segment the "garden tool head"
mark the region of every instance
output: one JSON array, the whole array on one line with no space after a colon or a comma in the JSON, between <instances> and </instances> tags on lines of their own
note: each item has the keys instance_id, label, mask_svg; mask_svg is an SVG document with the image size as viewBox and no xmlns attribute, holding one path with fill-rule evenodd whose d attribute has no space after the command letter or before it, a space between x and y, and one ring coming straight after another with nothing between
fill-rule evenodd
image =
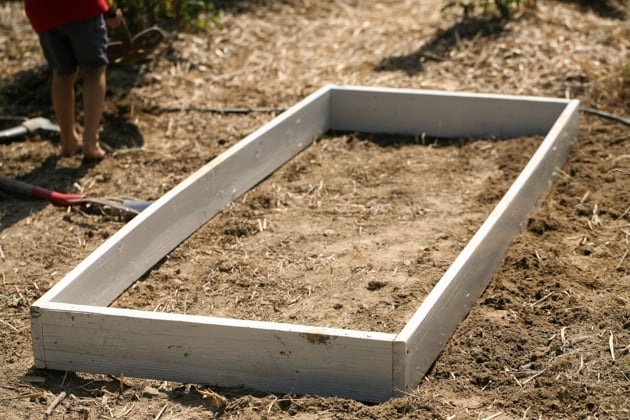
<instances>
[{"instance_id":1,"label":"garden tool head","mask_svg":"<svg viewBox=\"0 0 630 420\"><path fill-rule=\"evenodd\" d=\"M0 140L10 139L33 133L41 130L53 132L59 132L59 126L47 119L42 117L37 117L30 119L25 119L21 120L20 124L11 128L0 130Z\"/></svg>"},{"instance_id":2,"label":"garden tool head","mask_svg":"<svg viewBox=\"0 0 630 420\"><path fill-rule=\"evenodd\" d=\"M121 36L121 41L110 41L107 46L107 55L110 63L132 63L147 58L160 44L166 37L165 32L156 26L144 30L133 36L131 34L124 19L123 19L119 29Z\"/></svg>"}]
</instances>

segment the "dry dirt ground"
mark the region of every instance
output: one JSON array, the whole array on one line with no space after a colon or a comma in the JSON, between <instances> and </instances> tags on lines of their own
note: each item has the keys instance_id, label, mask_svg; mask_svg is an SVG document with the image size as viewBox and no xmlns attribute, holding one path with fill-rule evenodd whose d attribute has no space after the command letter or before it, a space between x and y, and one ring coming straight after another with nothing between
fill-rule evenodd
<instances>
[{"instance_id":1,"label":"dry dirt ground","mask_svg":"<svg viewBox=\"0 0 630 420\"><path fill-rule=\"evenodd\" d=\"M486 290L454 334L420 385L407 395L379 404L314 396L274 395L258 390L234 389L81 373L33 369L28 306L127 222L125 217L97 209L68 209L0 194L0 418L43 418L102 419L407 418L630 418L630 131L624 123L582 112L579 137L569 160L539 208L530 215ZM572 1L539 1L506 22L477 17L463 22L458 7L441 12L442 0L220 2L222 27L195 34L170 34L168 44L151 59L133 66L113 66L109 69L107 99L101 138L110 155L100 163L60 157L56 135L44 132L0 143L0 174L57 190L103 196L122 195L154 201L207 162L278 114L268 108L286 108L327 83L579 98L584 106L627 117L630 112L630 67L627 1L592 8ZM183 243L113 304L122 307L392 332L399 330L488 214L535 149L541 139L464 139L453 141L331 132L236 202ZM49 74L19 2L1 2L0 15L0 116L53 117L49 96ZM267 108L268 112L212 113L208 108ZM212 391L224 398L224 406L208 396Z\"/></svg>"}]
</instances>

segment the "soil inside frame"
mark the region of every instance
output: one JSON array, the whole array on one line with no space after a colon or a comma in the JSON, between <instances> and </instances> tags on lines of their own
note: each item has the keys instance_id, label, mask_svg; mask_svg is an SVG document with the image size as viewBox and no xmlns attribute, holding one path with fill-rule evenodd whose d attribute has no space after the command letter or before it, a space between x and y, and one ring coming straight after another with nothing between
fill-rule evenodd
<instances>
[{"instance_id":1,"label":"soil inside frame","mask_svg":"<svg viewBox=\"0 0 630 420\"><path fill-rule=\"evenodd\" d=\"M542 139L537 137L504 140L490 139L422 139L411 136L392 136L357 133L331 133L323 137L230 205L191 236L114 302L112 306L136 309L395 333L402 328L518 175Z\"/></svg>"}]
</instances>

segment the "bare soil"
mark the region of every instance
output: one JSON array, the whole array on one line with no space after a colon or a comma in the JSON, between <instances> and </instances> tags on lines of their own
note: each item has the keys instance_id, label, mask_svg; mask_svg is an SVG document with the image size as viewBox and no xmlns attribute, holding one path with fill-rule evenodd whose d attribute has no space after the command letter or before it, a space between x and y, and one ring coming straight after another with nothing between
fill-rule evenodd
<instances>
[{"instance_id":1,"label":"bare soil","mask_svg":"<svg viewBox=\"0 0 630 420\"><path fill-rule=\"evenodd\" d=\"M127 222L126 216L98 208L64 208L0 193L0 409L3 418L65 418L206 419L302 418L307 419L403 418L629 418L630 348L630 131L625 123L583 112L579 135L568 162L538 209L529 216L485 292L452 337L421 384L408 395L379 404L314 396L274 395L262 391L33 369L28 306ZM109 154L102 162L85 161L79 156L60 159L57 135L43 132L0 142L0 174L56 190L154 200L284 109L327 83L579 98L584 106L629 118L630 104L627 3L593 9L570 1L539 1L507 22L480 17L462 21L457 7L440 13L444 1L287 1L236 1L219 3L222 26L204 33L171 34L167 46L146 62L110 67L101 139ZM390 332L398 332L496 204L542 139L538 138L449 140L330 132L197 231L113 303L120 307ZM53 117L50 100L50 76L19 2L3 2L0 7L0 116ZM215 112L210 109L249 108L251 112ZM77 119L82 122L79 83ZM16 123L3 118L1 129Z\"/></svg>"}]
</instances>

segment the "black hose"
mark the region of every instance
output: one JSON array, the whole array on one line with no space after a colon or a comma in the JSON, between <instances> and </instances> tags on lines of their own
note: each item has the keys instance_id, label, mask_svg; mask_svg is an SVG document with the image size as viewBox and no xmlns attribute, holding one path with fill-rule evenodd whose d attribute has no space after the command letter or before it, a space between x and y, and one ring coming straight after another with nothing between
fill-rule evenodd
<instances>
[{"instance_id":1,"label":"black hose","mask_svg":"<svg viewBox=\"0 0 630 420\"><path fill-rule=\"evenodd\" d=\"M630 120L617 115L608 113L594 109L590 108L580 108L580 111L589 114L616 121L626 125L630 125Z\"/></svg>"},{"instance_id":2,"label":"black hose","mask_svg":"<svg viewBox=\"0 0 630 420\"><path fill-rule=\"evenodd\" d=\"M224 108L218 107L199 107L195 106L181 107L173 106L171 107L160 107L156 109L148 109L149 112L153 111L169 113L180 112L200 112L205 113L228 114L238 114L261 113L279 113L285 111L287 108L273 107L255 107L251 108L229 107Z\"/></svg>"}]
</instances>

